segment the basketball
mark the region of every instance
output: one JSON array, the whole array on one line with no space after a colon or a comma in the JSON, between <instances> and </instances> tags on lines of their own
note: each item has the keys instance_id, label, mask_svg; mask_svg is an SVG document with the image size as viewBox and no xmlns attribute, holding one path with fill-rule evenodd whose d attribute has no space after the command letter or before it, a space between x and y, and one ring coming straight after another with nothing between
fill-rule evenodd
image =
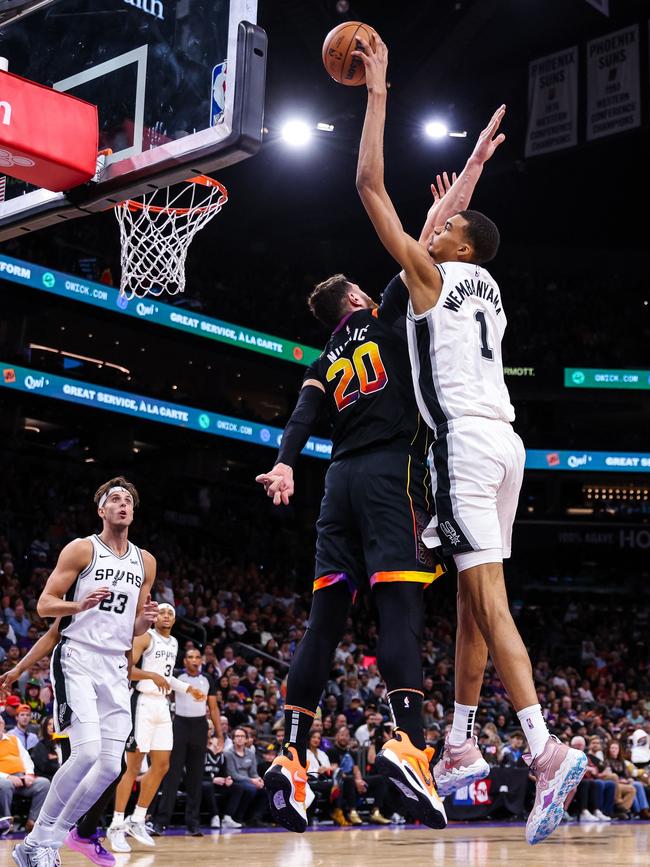
<instances>
[{"instance_id":1,"label":"basketball","mask_svg":"<svg viewBox=\"0 0 650 867\"><path fill-rule=\"evenodd\" d=\"M352 52L357 48L356 40L359 36L366 40L374 49L375 39L375 31L370 26L358 21L341 23L329 32L325 38L322 50L322 57L325 68L329 75L337 82L349 86L357 86L365 84L365 69L361 58L352 56Z\"/></svg>"}]
</instances>

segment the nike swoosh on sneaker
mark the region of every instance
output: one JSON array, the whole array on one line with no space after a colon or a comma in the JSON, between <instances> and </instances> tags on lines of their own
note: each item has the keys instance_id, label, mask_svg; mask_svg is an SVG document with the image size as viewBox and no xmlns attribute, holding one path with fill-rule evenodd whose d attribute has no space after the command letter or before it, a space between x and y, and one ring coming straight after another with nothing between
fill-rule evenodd
<instances>
[{"instance_id":1,"label":"nike swoosh on sneaker","mask_svg":"<svg viewBox=\"0 0 650 867\"><path fill-rule=\"evenodd\" d=\"M304 784L308 783L307 782L307 778L300 775L298 771L294 772L293 777L294 781Z\"/></svg>"}]
</instances>

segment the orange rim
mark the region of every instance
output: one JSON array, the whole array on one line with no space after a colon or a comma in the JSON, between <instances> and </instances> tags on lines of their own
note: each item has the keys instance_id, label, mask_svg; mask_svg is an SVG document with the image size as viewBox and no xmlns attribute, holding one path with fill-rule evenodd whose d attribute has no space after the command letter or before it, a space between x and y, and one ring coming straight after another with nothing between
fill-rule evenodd
<instances>
[{"instance_id":1,"label":"orange rim","mask_svg":"<svg viewBox=\"0 0 650 867\"><path fill-rule=\"evenodd\" d=\"M221 192L217 201L205 206L200 206L188 208L182 208L148 205L133 199L128 199L121 202L116 206L126 208L132 211L149 211L155 213L173 213L179 215L185 215L191 213L203 213L218 209L224 205L228 200L228 192L224 185L215 179L205 175L199 175L187 179L185 182L189 184L197 184L208 187L216 188Z\"/></svg>"}]
</instances>

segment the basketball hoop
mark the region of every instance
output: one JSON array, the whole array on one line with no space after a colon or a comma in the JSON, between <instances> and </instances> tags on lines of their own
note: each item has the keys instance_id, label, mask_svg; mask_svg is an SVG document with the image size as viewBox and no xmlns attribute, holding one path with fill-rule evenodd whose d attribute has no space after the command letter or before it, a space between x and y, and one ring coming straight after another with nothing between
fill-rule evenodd
<instances>
[{"instance_id":1,"label":"basketball hoop","mask_svg":"<svg viewBox=\"0 0 650 867\"><path fill-rule=\"evenodd\" d=\"M222 208L228 199L228 192L221 183L207 176L194 176L180 186L157 189L138 198L124 201L115 206L115 213L120 226L121 250L121 269L120 294L130 299L147 295L176 294L185 291L185 263L188 249L196 233L206 225Z\"/></svg>"}]
</instances>

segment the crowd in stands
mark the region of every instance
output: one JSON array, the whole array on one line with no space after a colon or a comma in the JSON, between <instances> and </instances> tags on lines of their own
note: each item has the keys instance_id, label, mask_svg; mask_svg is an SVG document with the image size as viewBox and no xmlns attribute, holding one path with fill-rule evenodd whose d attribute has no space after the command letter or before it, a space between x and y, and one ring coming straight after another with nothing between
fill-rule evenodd
<instances>
[{"instance_id":1,"label":"crowd in stands","mask_svg":"<svg viewBox=\"0 0 650 867\"><path fill-rule=\"evenodd\" d=\"M262 777L283 743L283 680L308 618L311 592L310 562L297 559L298 541L287 535L274 544L243 510L236 514L240 529L227 548L224 533L207 537L189 526L170 531L136 516L131 538L154 553L159 563L155 598L175 604L180 650L193 644L202 650L204 672L215 678L227 744L222 755L211 731L206 752L203 805L214 828L264 823L267 817ZM650 793L650 656L647 603L642 597L616 609L599 595L578 601L552 600L542 606L513 598L513 612L531 651L538 695L552 734L586 751L590 768L568 810L584 822L649 817L648 800ZM376 663L377 620L368 594L360 596L335 655L331 672L310 737L309 770L315 793L315 816L342 824L401 821L399 805L381 778L373 773L374 756L393 730L383 682ZM57 483L43 471L13 487L11 467L0 484L0 674L10 670L47 628L35 612L36 601L63 545L72 538L99 530L91 504L93 485L81 476ZM0 703L0 809L8 816L13 795L27 796L30 802L22 812L32 822L61 758L57 742L52 737L52 697L47 659L26 671ZM454 683L454 580L447 575L425 593L427 614L422 646L425 731L427 742L438 752L453 715ZM523 766L525 736L493 666L487 664L475 732L486 759L492 766ZM242 562L234 553L242 538L248 539L253 552L268 544L267 557ZM290 556L269 566L278 544L284 544Z\"/></svg>"}]
</instances>

